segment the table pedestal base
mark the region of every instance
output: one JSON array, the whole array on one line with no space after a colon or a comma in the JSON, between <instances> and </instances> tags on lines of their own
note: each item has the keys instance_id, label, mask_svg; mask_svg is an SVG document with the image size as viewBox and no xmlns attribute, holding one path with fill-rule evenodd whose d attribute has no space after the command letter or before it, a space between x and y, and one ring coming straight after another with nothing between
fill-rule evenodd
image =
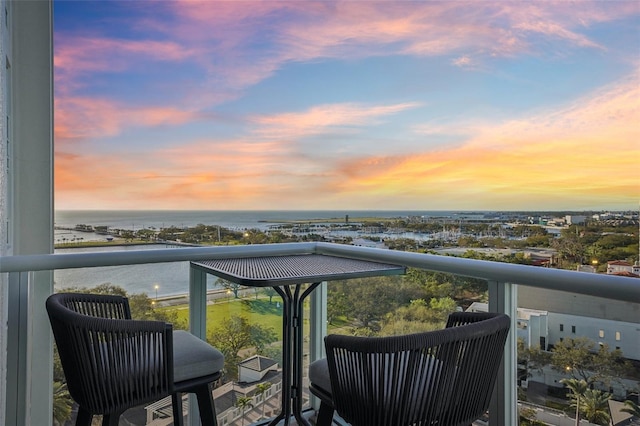
<instances>
[{"instance_id":1,"label":"table pedestal base","mask_svg":"<svg viewBox=\"0 0 640 426\"><path fill-rule=\"evenodd\" d=\"M301 284L273 287L283 299L283 348L282 383L282 402L281 413L268 424L274 426L281 424L285 426L290 425L291 417L295 418L297 425L311 426L309 422L302 416L303 392L302 386L303 382L303 306L304 300L321 282L311 284L301 293Z\"/></svg>"}]
</instances>

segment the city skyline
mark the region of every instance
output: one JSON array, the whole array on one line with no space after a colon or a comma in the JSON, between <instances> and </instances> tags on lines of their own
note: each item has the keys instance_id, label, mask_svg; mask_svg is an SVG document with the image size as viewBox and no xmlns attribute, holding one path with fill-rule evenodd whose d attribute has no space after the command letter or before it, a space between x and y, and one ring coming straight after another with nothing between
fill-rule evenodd
<instances>
[{"instance_id":1,"label":"city skyline","mask_svg":"<svg viewBox=\"0 0 640 426\"><path fill-rule=\"evenodd\" d=\"M55 209L298 210L302 209L405 210L637 210L640 190L637 168L640 152L640 3L633 1L607 2L361 2L235 1L83 2L54 0L55 129Z\"/></svg>"}]
</instances>

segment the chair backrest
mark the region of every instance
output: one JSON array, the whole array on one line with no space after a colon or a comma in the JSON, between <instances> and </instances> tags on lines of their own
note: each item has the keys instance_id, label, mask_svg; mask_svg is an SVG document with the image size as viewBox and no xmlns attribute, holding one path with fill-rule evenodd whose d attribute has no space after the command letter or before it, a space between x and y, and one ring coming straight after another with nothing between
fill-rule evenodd
<instances>
[{"instance_id":1,"label":"chair backrest","mask_svg":"<svg viewBox=\"0 0 640 426\"><path fill-rule=\"evenodd\" d=\"M131 320L128 299L119 296L69 293L59 293L50 296L45 303L70 394L75 401L87 411L93 414L121 412L128 408L159 399L169 394L173 381L173 374L171 325L163 322Z\"/></svg>"},{"instance_id":2,"label":"chair backrest","mask_svg":"<svg viewBox=\"0 0 640 426\"><path fill-rule=\"evenodd\" d=\"M507 315L490 313L455 313L450 316L447 328L437 331L390 337L359 337L339 335L329 335L325 339L333 403L339 415L354 426L423 425L453 426L470 424L487 410L503 354L505 341L510 327L510 319Z\"/></svg>"}]
</instances>

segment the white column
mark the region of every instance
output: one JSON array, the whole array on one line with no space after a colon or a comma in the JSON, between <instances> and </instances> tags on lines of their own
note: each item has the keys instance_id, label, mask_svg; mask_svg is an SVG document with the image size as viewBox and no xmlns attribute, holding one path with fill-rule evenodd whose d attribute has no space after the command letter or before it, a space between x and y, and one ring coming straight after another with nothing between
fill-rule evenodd
<instances>
[{"instance_id":1,"label":"white column","mask_svg":"<svg viewBox=\"0 0 640 426\"><path fill-rule=\"evenodd\" d=\"M0 65L0 102L0 257L9 255L8 235L7 231L9 222L8 211L8 166L7 162L8 134L7 120L9 112L7 87L9 78L6 66L10 53L9 47L11 39L5 19L0 19ZM8 308L8 274L0 274L0 425L7 424L5 418L6 407L7 363L7 330ZM0 0L0 12L3 17L8 6L7 0Z\"/></svg>"},{"instance_id":2,"label":"white column","mask_svg":"<svg viewBox=\"0 0 640 426\"><path fill-rule=\"evenodd\" d=\"M9 151L8 201L10 246L13 255L52 253L53 248L53 39L52 2L48 0L18 0L10 2L7 15L11 36L9 119L10 140ZM13 410L14 420L8 417L11 407L7 406L7 422L15 420L19 424L45 425L52 424L52 338L44 303L53 290L52 272L30 273L26 281L21 279L18 286L9 286L9 318L19 318L18 322L8 322L9 334L17 329L20 337L15 348L10 341L7 349L27 355L18 358L17 365L7 366L17 372L16 380L7 382L7 397L14 392L19 410ZM11 309L20 309L19 315L12 315ZM3 9L2 20L6 16ZM1 66L6 67L3 59Z\"/></svg>"}]
</instances>

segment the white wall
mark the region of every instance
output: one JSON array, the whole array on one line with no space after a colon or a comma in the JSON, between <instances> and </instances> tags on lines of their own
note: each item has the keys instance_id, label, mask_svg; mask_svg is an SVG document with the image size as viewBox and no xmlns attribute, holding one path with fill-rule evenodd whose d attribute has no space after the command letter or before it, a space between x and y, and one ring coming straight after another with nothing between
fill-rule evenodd
<instances>
[{"instance_id":1,"label":"white wall","mask_svg":"<svg viewBox=\"0 0 640 426\"><path fill-rule=\"evenodd\" d=\"M619 321L615 321L579 316L555 313L549 313L548 322L549 337L548 342L554 344L561 338L567 338L586 337L597 343L607 344L611 350L619 347L625 357L636 360L640 360L640 329L637 323L632 323ZM563 326L563 331L559 331L561 323ZM575 333L572 331L575 326ZM599 335L601 330L603 335ZM615 339L619 336L619 340Z\"/></svg>"},{"instance_id":2,"label":"white wall","mask_svg":"<svg viewBox=\"0 0 640 426\"><path fill-rule=\"evenodd\" d=\"M0 211L3 216L1 225L8 234L2 244L9 254L16 255L53 253L53 31L52 0L35 0L23 1L1 0L0 20L3 26L2 41L5 54L0 58L0 65L4 78L2 101L3 108L2 125L9 126L9 148L0 161L2 181L0 196L2 203ZM48 425L52 423L51 407L52 403L52 341L50 328L44 305L46 298L53 290L52 272L39 271L10 278L8 285L3 285L3 310L7 312L7 332L2 334L7 339L3 365L8 365L1 385L6 387L1 396L4 419L0 424ZM6 134L5 130L2 141L6 150ZM9 71L5 70L8 58L10 65Z\"/></svg>"},{"instance_id":3,"label":"white wall","mask_svg":"<svg viewBox=\"0 0 640 426\"><path fill-rule=\"evenodd\" d=\"M7 224L8 218L7 195L7 139L6 114L8 114L7 101L7 82L6 59L9 52L10 38L4 19L0 19L0 257L8 253L8 247ZM7 344L6 338L7 334L7 290L8 279L6 274L0 274L0 425L5 424L6 398ZM0 10L1 16L5 16L6 0L0 0Z\"/></svg>"}]
</instances>

